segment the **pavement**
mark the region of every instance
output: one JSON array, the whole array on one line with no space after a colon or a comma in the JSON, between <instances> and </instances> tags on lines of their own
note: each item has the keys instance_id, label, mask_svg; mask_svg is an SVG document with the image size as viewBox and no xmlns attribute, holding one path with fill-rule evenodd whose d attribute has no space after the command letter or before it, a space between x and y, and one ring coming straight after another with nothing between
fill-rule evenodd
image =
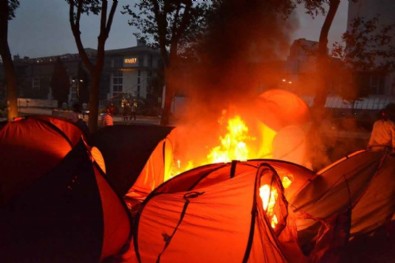
<instances>
[{"instance_id":1,"label":"pavement","mask_svg":"<svg viewBox=\"0 0 395 263\"><path fill-rule=\"evenodd\" d=\"M149 116L137 115L136 120L124 120L124 117L121 115L116 115L114 116L113 117L114 125L123 124L146 124L159 125L160 123L160 117L158 116ZM54 115L53 111L57 109L40 108L26 107L21 107L18 112L22 115L32 114L35 115ZM88 121L88 117L86 114L83 118L83 120L87 122ZM99 114L98 118L99 122L101 120L101 116ZM62 111L66 113L68 112L66 111ZM67 114L64 115L67 116ZM3 119L6 120L6 118Z\"/></svg>"}]
</instances>

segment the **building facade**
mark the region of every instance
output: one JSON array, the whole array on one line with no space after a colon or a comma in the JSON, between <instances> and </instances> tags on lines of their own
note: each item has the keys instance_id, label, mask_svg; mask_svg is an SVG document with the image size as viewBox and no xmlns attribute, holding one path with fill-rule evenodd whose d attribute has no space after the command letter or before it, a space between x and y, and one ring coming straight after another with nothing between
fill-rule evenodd
<instances>
[{"instance_id":1,"label":"building facade","mask_svg":"<svg viewBox=\"0 0 395 263\"><path fill-rule=\"evenodd\" d=\"M160 77L163 69L162 59L158 50L154 50L140 43L136 47L114 50L110 50L106 52L106 63L104 71L105 71L109 79L109 88L106 92L105 96L107 100L113 100L122 97L137 98L147 100L160 100L161 92L155 84Z\"/></svg>"},{"instance_id":2,"label":"building facade","mask_svg":"<svg viewBox=\"0 0 395 263\"><path fill-rule=\"evenodd\" d=\"M158 83L157 78L162 75L163 68L160 54L158 50L150 48L143 43L139 42L137 46L128 48L112 50L106 50L105 59L100 85L100 104L102 108L109 103L118 103L124 98L134 98L143 101L147 100L154 103L160 104L161 94L161 87L155 84ZM19 98L24 98L45 100L49 100L53 99L51 80L53 76L56 61L60 59L67 72L69 88L68 99L68 108L75 102L87 103L89 99L89 75L85 69L81 60L78 54L67 54L57 56L36 58L20 57L14 56L14 65L16 70L18 87L17 90ZM5 87L4 76L0 75L2 85L0 87L0 96L5 96ZM96 50L90 49L86 49L89 58L94 62Z\"/></svg>"}]
</instances>

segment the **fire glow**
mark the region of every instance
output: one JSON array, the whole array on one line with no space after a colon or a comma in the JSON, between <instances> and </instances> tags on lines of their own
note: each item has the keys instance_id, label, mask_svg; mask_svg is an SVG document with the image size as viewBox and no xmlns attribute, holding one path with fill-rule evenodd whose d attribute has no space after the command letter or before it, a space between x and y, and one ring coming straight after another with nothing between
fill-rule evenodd
<instances>
[{"instance_id":1,"label":"fire glow","mask_svg":"<svg viewBox=\"0 0 395 263\"><path fill-rule=\"evenodd\" d=\"M192 122L188 120L180 125L172 132L174 145L174 160L170 174L174 176L199 166L215 163L228 163L234 161L244 161L258 159L269 159L282 160L308 167L309 163L308 157L305 153L306 149L305 141L306 131L309 126L310 114L306 103L294 94L280 89L273 89L262 93L254 101L247 105L231 105L222 111L219 117L215 120L209 116L206 121L201 119ZM278 225L282 216L275 213L279 207L280 190L272 185L262 182L259 192L259 196L262 201L262 206L273 229ZM282 187L288 189L294 185L294 176L287 171L279 171Z\"/></svg>"},{"instance_id":2,"label":"fire glow","mask_svg":"<svg viewBox=\"0 0 395 263\"><path fill-rule=\"evenodd\" d=\"M214 147L207 156L208 160L213 163L224 162L229 162L233 160L246 161L249 157L249 152L248 143L255 140L255 138L248 135L248 128L239 115L234 117L228 120L227 127L227 131L228 131L224 137L220 137L220 145Z\"/></svg>"},{"instance_id":3,"label":"fire glow","mask_svg":"<svg viewBox=\"0 0 395 263\"><path fill-rule=\"evenodd\" d=\"M219 121L219 123L226 124L226 133L218 138L219 144L213 147L212 147L206 157L208 163L230 162L234 160L243 161L256 158L268 158L272 157L271 155L273 139L277 133L264 124L262 123L258 123L258 132L251 136L251 132L245 121L242 119L240 115L234 115L233 117L229 118L224 122ZM271 226L274 230L278 223L278 218L275 213L275 208L278 197L278 192L275 187L271 187L266 183L259 188L259 195L262 201L263 210L264 210L269 220ZM284 188L288 188L292 183L292 175L288 174L285 174L280 176ZM191 160L189 160L183 170L187 170L196 167ZM177 168L181 169L181 161L177 159ZM255 149L253 145L259 145Z\"/></svg>"},{"instance_id":4,"label":"fire glow","mask_svg":"<svg viewBox=\"0 0 395 263\"><path fill-rule=\"evenodd\" d=\"M259 192L260 197L262 201L263 208L266 213L266 214L270 221L271 227L274 229L278 223L278 219L274 212L274 207L275 207L278 196L278 194L277 189L266 184L264 184L264 185L260 187Z\"/></svg>"},{"instance_id":5,"label":"fire glow","mask_svg":"<svg viewBox=\"0 0 395 263\"><path fill-rule=\"evenodd\" d=\"M253 135L249 127L239 114L235 114L234 116L227 118L224 122L221 117L218 123L224 127L219 127L227 132L217 138L217 144L212 147L209 147L206 154L195 154L192 159L181 161L182 156L175 156L176 160L172 169L172 176L202 165L213 163L224 163L236 160L241 161L245 161L249 159L266 158L271 158L271 145L276 132L262 123L257 122L255 132Z\"/></svg>"}]
</instances>

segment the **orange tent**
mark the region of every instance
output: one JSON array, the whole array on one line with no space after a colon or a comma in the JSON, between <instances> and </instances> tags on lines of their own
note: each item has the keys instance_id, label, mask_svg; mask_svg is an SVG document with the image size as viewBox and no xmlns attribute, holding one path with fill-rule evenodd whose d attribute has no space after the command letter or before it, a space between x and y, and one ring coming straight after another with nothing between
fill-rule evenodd
<instances>
[{"instance_id":1,"label":"orange tent","mask_svg":"<svg viewBox=\"0 0 395 263\"><path fill-rule=\"evenodd\" d=\"M128 262L156 262L160 261L167 262L307 262L308 258L303 255L297 243L295 228L288 216L287 203L285 195L293 196L295 190L312 176L313 172L301 166L284 161L270 160L252 160L244 162L220 163L203 166L185 172L160 185L143 202L136 216L135 230L133 235L134 255L127 259ZM284 191L280 180L287 176L296 186ZM269 200L261 197L262 188L270 189ZM275 201L274 206L267 206Z\"/></svg>"},{"instance_id":2,"label":"orange tent","mask_svg":"<svg viewBox=\"0 0 395 263\"><path fill-rule=\"evenodd\" d=\"M311 237L315 235L319 230L324 231L331 231L331 221L335 218L348 217L348 221L343 224L349 224L346 238L351 238L366 234L370 234L381 227L385 224L390 222L394 215L395 207L395 182L394 178L395 170L395 158L384 151L373 151L361 150L344 157L318 172L293 198L289 199L291 209L295 214L298 232L302 236L301 243L308 243L312 241Z\"/></svg>"},{"instance_id":3,"label":"orange tent","mask_svg":"<svg viewBox=\"0 0 395 263\"><path fill-rule=\"evenodd\" d=\"M256 98L254 106L254 111L259 117L261 121L273 129L277 131L287 126L292 125L304 125L310 121L310 111L307 104L299 97L295 94L289 91L281 89L271 89L262 93Z\"/></svg>"},{"instance_id":4,"label":"orange tent","mask_svg":"<svg viewBox=\"0 0 395 263\"><path fill-rule=\"evenodd\" d=\"M98 148L101 152L105 161L107 178L117 193L122 196L129 192L131 187L141 185L140 189L145 188L150 192L164 180L164 173L169 167L169 161L172 160L171 143L166 137L173 128L153 125L142 125L119 125L104 127L91 135L90 144ZM142 184L141 179L147 183L145 187ZM135 182L139 178L140 182ZM151 182L155 182L153 186Z\"/></svg>"},{"instance_id":5,"label":"orange tent","mask_svg":"<svg viewBox=\"0 0 395 263\"><path fill-rule=\"evenodd\" d=\"M0 123L0 246L0 262L100 262L120 255L129 244L131 234L130 217L127 209L121 198L114 192L106 180L103 172L96 161L99 151L95 149L95 157L91 153L91 148L86 145L81 131L75 124L62 119L45 116L31 116L16 121Z\"/></svg>"}]
</instances>

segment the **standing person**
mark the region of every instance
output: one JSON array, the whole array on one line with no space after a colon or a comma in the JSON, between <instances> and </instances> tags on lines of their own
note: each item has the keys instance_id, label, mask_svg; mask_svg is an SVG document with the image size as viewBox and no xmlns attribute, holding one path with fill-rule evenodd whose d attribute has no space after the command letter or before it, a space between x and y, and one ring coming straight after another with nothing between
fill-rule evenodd
<instances>
[{"instance_id":1,"label":"standing person","mask_svg":"<svg viewBox=\"0 0 395 263\"><path fill-rule=\"evenodd\" d=\"M136 116L137 108L138 105L136 100L134 100L132 101L131 110L131 119L136 120Z\"/></svg>"},{"instance_id":2,"label":"standing person","mask_svg":"<svg viewBox=\"0 0 395 263\"><path fill-rule=\"evenodd\" d=\"M129 121L127 120L131 119L131 108L129 102L128 102L124 104L123 108L123 112L122 112L124 120L125 121Z\"/></svg>"},{"instance_id":3,"label":"standing person","mask_svg":"<svg viewBox=\"0 0 395 263\"><path fill-rule=\"evenodd\" d=\"M107 107L106 110L105 114L102 117L102 126L113 126L113 122L112 111L111 107Z\"/></svg>"},{"instance_id":4,"label":"standing person","mask_svg":"<svg viewBox=\"0 0 395 263\"><path fill-rule=\"evenodd\" d=\"M90 133L87 125L83 119L81 110L81 106L79 103L75 103L73 106L73 112L72 119L71 119L82 131L87 139L88 139Z\"/></svg>"},{"instance_id":5,"label":"standing person","mask_svg":"<svg viewBox=\"0 0 395 263\"><path fill-rule=\"evenodd\" d=\"M380 111L378 120L374 122L371 134L369 140L368 145L368 149L375 151L384 150L389 150L393 153L395 153L395 123L392 118L394 113L390 110L394 108L391 104L386 107Z\"/></svg>"}]
</instances>

